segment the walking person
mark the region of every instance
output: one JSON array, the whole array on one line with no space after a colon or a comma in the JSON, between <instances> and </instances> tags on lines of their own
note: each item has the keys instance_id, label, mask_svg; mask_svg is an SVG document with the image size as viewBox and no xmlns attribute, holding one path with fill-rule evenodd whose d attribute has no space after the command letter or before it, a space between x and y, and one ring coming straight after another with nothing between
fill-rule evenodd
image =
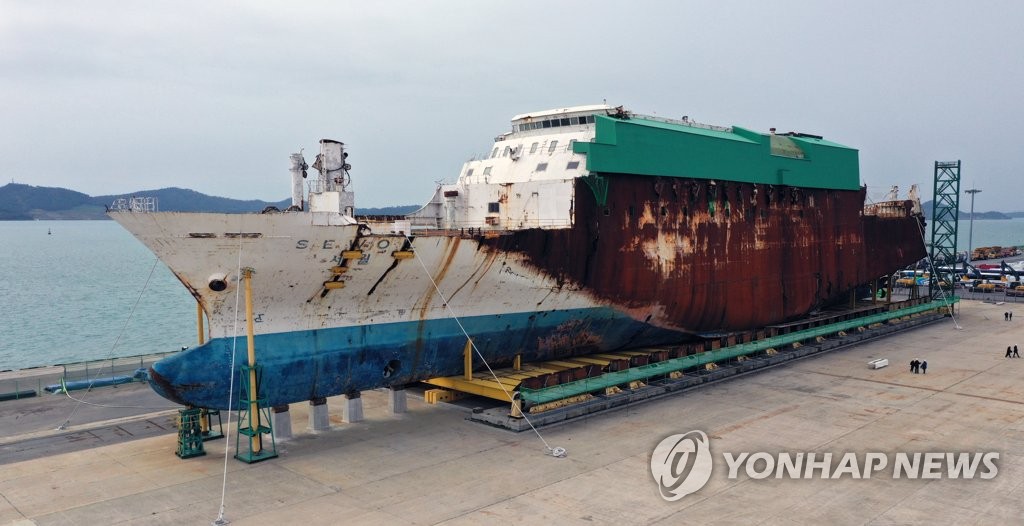
<instances>
[{"instance_id":1,"label":"walking person","mask_svg":"<svg viewBox=\"0 0 1024 526\"><path fill-rule=\"evenodd\" d=\"M916 362L916 360L912 360L910 363L910 372L913 373L915 372Z\"/></svg>"},{"instance_id":2,"label":"walking person","mask_svg":"<svg viewBox=\"0 0 1024 526\"><path fill-rule=\"evenodd\" d=\"M927 366L927 361L922 361L921 365L920 366L922 374L926 374Z\"/></svg>"},{"instance_id":3,"label":"walking person","mask_svg":"<svg viewBox=\"0 0 1024 526\"><path fill-rule=\"evenodd\" d=\"M1013 348L1013 352L1012 357L1016 358L1020 358L1020 354L1019 356L1017 345L1014 345Z\"/></svg>"},{"instance_id":4,"label":"walking person","mask_svg":"<svg viewBox=\"0 0 1024 526\"><path fill-rule=\"evenodd\" d=\"M1012 311L1008 313L1008 321L1012 321L1012 315L1013 315Z\"/></svg>"},{"instance_id":5,"label":"walking person","mask_svg":"<svg viewBox=\"0 0 1024 526\"><path fill-rule=\"evenodd\" d=\"M1004 321L1008 321L1009 319L1009 312L1004 312Z\"/></svg>"},{"instance_id":6,"label":"walking person","mask_svg":"<svg viewBox=\"0 0 1024 526\"><path fill-rule=\"evenodd\" d=\"M1009 346L1008 345L1006 352L1005 357L1012 357L1012 348Z\"/></svg>"}]
</instances>

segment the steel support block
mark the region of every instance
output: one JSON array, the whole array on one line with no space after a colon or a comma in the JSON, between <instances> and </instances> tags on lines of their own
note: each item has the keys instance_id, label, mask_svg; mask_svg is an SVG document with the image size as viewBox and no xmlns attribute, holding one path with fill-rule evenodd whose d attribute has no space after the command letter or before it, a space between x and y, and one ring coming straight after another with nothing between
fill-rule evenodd
<instances>
[{"instance_id":1,"label":"steel support block","mask_svg":"<svg viewBox=\"0 0 1024 526\"><path fill-rule=\"evenodd\" d=\"M309 419L308 430L316 432L329 430L330 426L327 403L325 398L319 398L310 400Z\"/></svg>"},{"instance_id":2,"label":"steel support block","mask_svg":"<svg viewBox=\"0 0 1024 526\"><path fill-rule=\"evenodd\" d=\"M388 395L388 409L391 414L398 414L407 412L407 398L405 388L401 386L399 387L390 387Z\"/></svg>"},{"instance_id":3,"label":"steel support block","mask_svg":"<svg viewBox=\"0 0 1024 526\"><path fill-rule=\"evenodd\" d=\"M364 418L362 400L359 392L354 393L345 394L345 400L343 410L343 422L348 423L354 423L362 421Z\"/></svg>"},{"instance_id":4,"label":"steel support block","mask_svg":"<svg viewBox=\"0 0 1024 526\"><path fill-rule=\"evenodd\" d=\"M276 433L277 440L285 440L293 438L291 415L288 404L272 407L273 427Z\"/></svg>"}]
</instances>

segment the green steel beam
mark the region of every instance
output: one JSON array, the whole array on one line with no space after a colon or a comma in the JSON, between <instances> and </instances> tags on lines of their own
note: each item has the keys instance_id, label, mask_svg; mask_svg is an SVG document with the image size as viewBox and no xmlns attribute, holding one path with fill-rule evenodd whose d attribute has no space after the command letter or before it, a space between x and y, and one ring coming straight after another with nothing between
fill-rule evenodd
<instances>
[{"instance_id":1,"label":"green steel beam","mask_svg":"<svg viewBox=\"0 0 1024 526\"><path fill-rule=\"evenodd\" d=\"M602 390L609 387L627 384L633 381L646 379L711 363L724 361L766 350L770 348L776 348L858 327L886 321L890 319L946 307L944 303L932 301L923 304L836 323L779 336L770 337L753 342L739 344L719 349L609 373L599 376L539 389L519 388L520 398L531 405L546 403L578 395ZM957 303L960 298L953 296L949 303Z\"/></svg>"}]
</instances>

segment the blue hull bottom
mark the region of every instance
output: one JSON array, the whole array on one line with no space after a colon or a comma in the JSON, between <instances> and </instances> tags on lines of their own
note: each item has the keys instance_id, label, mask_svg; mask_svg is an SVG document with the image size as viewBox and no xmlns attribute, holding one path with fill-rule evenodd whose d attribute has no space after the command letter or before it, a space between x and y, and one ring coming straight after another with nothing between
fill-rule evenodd
<instances>
[{"instance_id":1,"label":"blue hull bottom","mask_svg":"<svg viewBox=\"0 0 1024 526\"><path fill-rule=\"evenodd\" d=\"M401 385L434 377L458 375L463 372L463 349L467 339L454 319L435 320L257 335L255 341L257 363L261 366L260 396L270 407L394 385ZM493 367L510 364L516 354L522 354L524 360L543 360L575 354L671 343L687 338L687 334L657 328L630 318L613 309L601 308L468 317L459 319L479 350ZM237 408L241 367L247 363L246 337L236 338L220 338L157 362L149 371L151 387L161 396L181 404L214 409ZM232 353L234 357L234 392L229 394Z\"/></svg>"}]
</instances>

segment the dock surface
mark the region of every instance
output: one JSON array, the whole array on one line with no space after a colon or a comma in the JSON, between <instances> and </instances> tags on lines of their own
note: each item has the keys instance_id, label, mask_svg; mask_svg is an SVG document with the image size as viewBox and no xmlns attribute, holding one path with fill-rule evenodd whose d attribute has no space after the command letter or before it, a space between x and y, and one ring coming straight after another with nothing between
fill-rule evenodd
<instances>
[{"instance_id":1,"label":"dock surface","mask_svg":"<svg viewBox=\"0 0 1024 526\"><path fill-rule=\"evenodd\" d=\"M206 456L183 460L175 456L174 411L141 384L84 394L83 398L99 405L75 409L76 402L59 396L0 403L0 524L37 525L94 524L209 524L218 518L223 494L224 516L232 525L257 524L653 524L1024 524L1020 496L1024 480L1024 359L1004 358L1007 345L1024 346L1024 309L1010 322L1002 314L1015 306L963 301L957 317L878 340L539 431L549 445L567 449L566 458L548 456L543 442L532 432L515 433L467 421L468 409L452 405L428 405L410 394L406 414L389 414L386 391L363 392L364 422L343 424L340 399L328 399L330 431L307 432L308 404L291 405L294 438L276 444L280 457L249 465L225 456L225 447L234 447L233 426L227 438L205 442ZM730 480L722 453L832 453L999 452L998 473L993 479L894 479L889 469L865 479L753 479L743 473ZM675 502L665 502L650 471L651 454L662 438L699 429L708 434L716 463L706 487ZM927 374L911 374L908 363L915 359L928 361ZM887 358L891 366L873 370L866 365L877 358ZM54 429L76 411L65 430Z\"/></svg>"}]
</instances>

